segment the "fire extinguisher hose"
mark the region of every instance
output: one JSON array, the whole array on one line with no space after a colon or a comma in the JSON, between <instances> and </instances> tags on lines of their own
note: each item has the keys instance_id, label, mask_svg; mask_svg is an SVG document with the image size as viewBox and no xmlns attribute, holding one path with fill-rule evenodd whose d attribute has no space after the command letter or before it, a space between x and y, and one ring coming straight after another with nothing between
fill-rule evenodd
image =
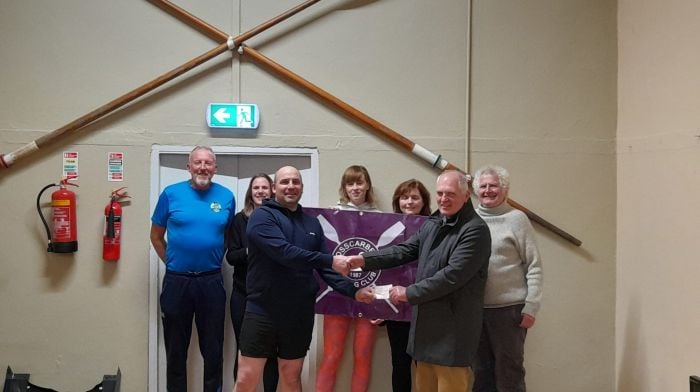
<instances>
[{"instance_id":1,"label":"fire extinguisher hose","mask_svg":"<svg viewBox=\"0 0 700 392\"><path fill-rule=\"evenodd\" d=\"M51 232L43 214L41 209L40 202L41 197L44 192L48 189L55 186L59 186L59 184L48 184L40 191L37 197L36 204L37 210L40 217L45 228L48 240L48 244L47 251L52 252L53 250L53 246Z\"/></svg>"},{"instance_id":2,"label":"fire extinguisher hose","mask_svg":"<svg viewBox=\"0 0 700 392\"><path fill-rule=\"evenodd\" d=\"M115 238L115 223L114 204L116 200L113 196L110 203L109 213L107 219L107 223L106 236L111 239Z\"/></svg>"}]
</instances>

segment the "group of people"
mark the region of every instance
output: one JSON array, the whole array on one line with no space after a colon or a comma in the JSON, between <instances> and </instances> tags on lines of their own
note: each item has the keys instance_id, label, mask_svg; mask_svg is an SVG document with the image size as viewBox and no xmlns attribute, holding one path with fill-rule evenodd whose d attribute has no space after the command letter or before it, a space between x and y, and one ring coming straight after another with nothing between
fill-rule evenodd
<instances>
[{"instance_id":1,"label":"group of people","mask_svg":"<svg viewBox=\"0 0 700 392\"><path fill-rule=\"evenodd\" d=\"M332 255L327 248L319 219L305 214L300 203L304 185L300 171L290 166L279 168L273 179L263 173L253 176L245 196L243 209L234 216L235 198L228 189L211 181L216 171L216 156L210 147L197 146L191 151L187 167L191 179L164 188L152 216L151 243L167 267L160 299L167 363L167 391L187 391L187 355L193 318L198 331L200 349L204 362L204 392L222 390L223 339L226 295L221 274L222 259L234 266L230 313L239 352L234 365L235 392L255 391L262 378L265 391L301 391L301 369L313 336L315 298L319 288L314 271L336 292L367 304L376 299L373 286L358 288L346 277L353 268L366 270L390 268L418 260L415 284L391 287L388 299L395 304L403 302L412 305L412 321L372 320L332 315L323 316L324 350L316 382L316 391L333 391L349 327L354 322L352 391L368 391L375 335L379 325L386 325L392 356L392 388L396 391L467 391L488 392L525 391L524 343L527 330L534 325L541 298L542 269L532 227L525 214L508 205L509 175L505 169L491 165L476 171L472 187L480 203L475 209L471 201L471 176L452 170L439 174L436 184L437 210L431 214L431 194L421 182L412 179L397 185L392 198L392 212L430 216L415 234L402 243L357 255ZM377 212L371 178L366 168L355 164L343 172L336 209Z\"/></svg>"}]
</instances>

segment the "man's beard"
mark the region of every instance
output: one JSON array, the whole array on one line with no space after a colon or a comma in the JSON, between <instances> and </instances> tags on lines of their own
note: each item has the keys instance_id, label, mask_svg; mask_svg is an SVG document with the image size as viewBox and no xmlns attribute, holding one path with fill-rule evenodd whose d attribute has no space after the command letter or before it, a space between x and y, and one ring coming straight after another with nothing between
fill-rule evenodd
<instances>
[{"instance_id":1,"label":"man's beard","mask_svg":"<svg viewBox=\"0 0 700 392\"><path fill-rule=\"evenodd\" d=\"M209 176L203 175L196 175L194 179L195 184L199 187L203 188L204 187L208 187L211 183L211 179Z\"/></svg>"}]
</instances>

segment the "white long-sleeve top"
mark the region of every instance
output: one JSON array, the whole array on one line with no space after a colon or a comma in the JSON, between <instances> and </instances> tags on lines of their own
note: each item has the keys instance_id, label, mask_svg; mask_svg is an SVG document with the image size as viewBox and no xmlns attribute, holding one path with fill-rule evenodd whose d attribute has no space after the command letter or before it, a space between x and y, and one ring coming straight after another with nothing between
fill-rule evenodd
<instances>
[{"instance_id":1,"label":"white long-sleeve top","mask_svg":"<svg viewBox=\"0 0 700 392\"><path fill-rule=\"evenodd\" d=\"M488 208L478 205L477 212L487 224L490 230L492 241L492 247L488 270L488 277L485 290L484 308L495 308L521 304L525 304L522 312L534 317L539 309L542 296L543 271L539 252L535 241L534 230L528 218L523 212L512 207L506 201L496 208Z\"/></svg>"},{"instance_id":2,"label":"white long-sleeve top","mask_svg":"<svg viewBox=\"0 0 700 392\"><path fill-rule=\"evenodd\" d=\"M357 206L351 202L343 203L342 204L339 200L336 205L332 207L339 210L348 211L354 211L377 212L381 212L379 209L367 203L364 203L358 206Z\"/></svg>"}]
</instances>

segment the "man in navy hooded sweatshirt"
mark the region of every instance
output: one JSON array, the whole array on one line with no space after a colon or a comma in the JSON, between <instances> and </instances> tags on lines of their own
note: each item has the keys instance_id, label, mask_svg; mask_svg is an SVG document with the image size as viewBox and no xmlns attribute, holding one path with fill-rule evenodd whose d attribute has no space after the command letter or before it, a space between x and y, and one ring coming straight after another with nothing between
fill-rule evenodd
<instances>
[{"instance_id":1,"label":"man in navy hooded sweatshirt","mask_svg":"<svg viewBox=\"0 0 700 392\"><path fill-rule=\"evenodd\" d=\"M315 297L319 287L313 275L314 269L336 291L364 302L371 302L374 298L371 288L357 289L350 280L339 274L347 275L349 267L345 256L332 256L327 251L323 232L318 219L304 214L299 201L303 192L303 183L300 172L295 167L287 166L277 170L274 185L274 199L266 199L261 207L252 212L247 228L248 248L247 303L239 343L240 356L237 381L234 388L234 392L255 391L260 380L266 360L272 357L278 357L281 390L289 391L301 391L301 373L303 362L310 345L313 330Z\"/></svg>"}]
</instances>

